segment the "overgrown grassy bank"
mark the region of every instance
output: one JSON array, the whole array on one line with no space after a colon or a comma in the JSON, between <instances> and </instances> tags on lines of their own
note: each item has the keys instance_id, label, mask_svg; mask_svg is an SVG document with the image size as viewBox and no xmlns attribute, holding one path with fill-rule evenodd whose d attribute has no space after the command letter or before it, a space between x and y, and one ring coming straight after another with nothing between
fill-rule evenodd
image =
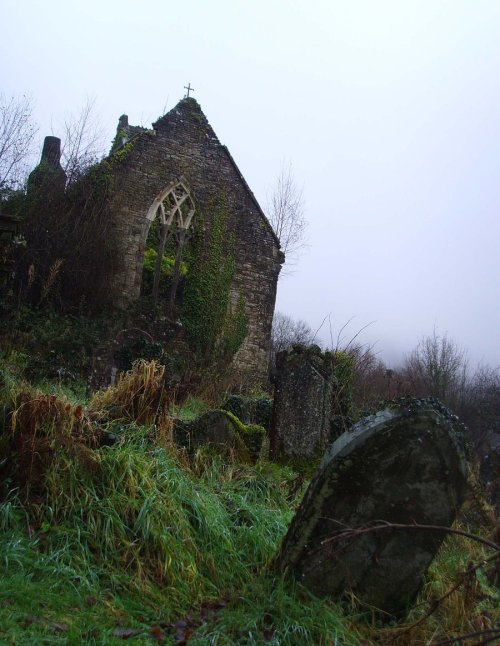
<instances>
[{"instance_id":1,"label":"overgrown grassy bank","mask_svg":"<svg viewBox=\"0 0 500 646\"><path fill-rule=\"evenodd\" d=\"M2 573L0 638L7 643L26 643L44 638L56 641L87 640L91 626L94 643L110 643L117 627L139 628L145 640L154 624L163 624L162 633L169 635L168 625L191 613L195 616L204 602L222 600L228 603L228 622L211 629L204 626L200 633L222 632L227 643L264 632L269 618L261 617L254 604L276 604L284 637L300 634L313 644L334 630L347 636L350 631L340 626L338 612L326 608L317 616L318 600L303 609L295 594L264 571L288 525L294 509L289 494L295 474L269 464L250 466L225 463L221 458L198 453L190 464L171 447L156 446L151 440L151 428L142 427L124 432L118 445L96 449L83 458L60 447L44 477L43 494L39 485L22 505L22 492L11 492L1 506L2 547ZM237 606L237 618L231 620L233 603Z\"/></svg>"},{"instance_id":2,"label":"overgrown grassy bank","mask_svg":"<svg viewBox=\"0 0 500 646\"><path fill-rule=\"evenodd\" d=\"M154 365L141 366L126 383L82 406L61 395L47 395L5 375L0 393L3 429L0 433L0 644L114 644L127 639L133 643L198 644L358 644L363 643L430 644L454 635L488 629L500 623L497 594L480 569L424 619L430 601L437 599L456 583L458 573L492 553L472 540L450 537L431 571L419 604L402 623L389 625L377 624L370 611L355 602L343 605L314 597L299 584L277 577L269 566L305 489L294 471L262 460L253 465L238 463L230 453L221 455L205 449L190 457L172 443L169 434L172 410L168 397L156 396L162 382ZM187 410L176 409L174 414L189 417L204 405L192 400Z\"/></svg>"}]
</instances>

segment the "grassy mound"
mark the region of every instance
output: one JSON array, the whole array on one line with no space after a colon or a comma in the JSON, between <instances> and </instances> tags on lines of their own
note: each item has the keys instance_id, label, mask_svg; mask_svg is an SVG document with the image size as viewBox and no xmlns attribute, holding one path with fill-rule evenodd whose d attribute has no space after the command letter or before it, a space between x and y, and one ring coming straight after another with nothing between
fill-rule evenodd
<instances>
[{"instance_id":1,"label":"grassy mound","mask_svg":"<svg viewBox=\"0 0 500 646\"><path fill-rule=\"evenodd\" d=\"M163 374L158 366L141 364L113 389L96 396L86 408L59 394L46 394L27 385L12 383L1 391L4 428L0 438L0 644L117 644L128 638L132 643L199 644L356 644L363 643L427 644L455 635L491 629L500 623L495 591L479 569L426 616L429 605L455 584L458 572L491 555L486 548L464 538L450 537L434 564L420 602L403 623L388 626L375 623L370 610L359 606L355 599L343 607L331 601L317 599L299 584L276 576L269 566L304 491L304 479L289 468L261 461L254 465L240 464L202 448L190 457L172 443L168 432L170 399L163 386ZM191 400L186 416L195 408Z\"/></svg>"},{"instance_id":2,"label":"grassy mound","mask_svg":"<svg viewBox=\"0 0 500 646\"><path fill-rule=\"evenodd\" d=\"M303 610L291 592L265 571L294 512L288 496L295 474L271 465L250 466L225 464L215 456L207 457L200 451L190 469L172 449L152 445L144 428L134 429L117 445L91 450L99 469L82 469L79 457L61 446L43 474L36 499L23 503L13 491L0 506L2 574L0 640L16 639L14 634L32 635L34 640L48 634L55 639L85 640L89 614L105 644L120 624L122 611L124 625L144 631L144 624L161 624L163 631L181 617L191 614L208 602L238 600L238 615L251 611L243 602L254 603L257 589L261 598L283 596L287 605L295 605L295 617L282 609L285 632L308 631L311 643L323 634L310 607ZM68 629L57 637L60 624ZM26 611L37 620L22 618ZM90 609L88 600L97 599Z\"/></svg>"}]
</instances>

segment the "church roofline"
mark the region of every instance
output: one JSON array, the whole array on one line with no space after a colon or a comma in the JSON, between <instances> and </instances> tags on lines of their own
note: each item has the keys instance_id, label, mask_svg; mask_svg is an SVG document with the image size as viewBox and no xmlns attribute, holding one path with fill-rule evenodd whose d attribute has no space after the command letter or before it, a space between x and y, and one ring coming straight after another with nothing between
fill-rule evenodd
<instances>
[{"instance_id":1,"label":"church roofline","mask_svg":"<svg viewBox=\"0 0 500 646\"><path fill-rule=\"evenodd\" d=\"M238 167L227 146L221 143L198 102L192 97L184 97L172 108L162 116L151 124L154 132L164 127L180 108L190 106L196 109L203 117L207 125L213 134L217 143L221 146L238 177L244 189L256 208L259 214L266 224L279 250L281 247L280 242L269 220L262 209L258 201ZM141 132L135 132L126 143L128 143L145 132L153 132L143 128ZM123 146L119 145L113 152L120 149ZM129 126L130 130L135 130L135 126Z\"/></svg>"},{"instance_id":2,"label":"church roofline","mask_svg":"<svg viewBox=\"0 0 500 646\"><path fill-rule=\"evenodd\" d=\"M203 117L215 136L217 142L225 153L241 182L245 190L255 206L259 214L269 228L278 248L281 248L280 242L273 228L253 192L238 167L227 146L221 143L212 127L209 123L199 103L192 97L184 97L170 110L164 115L156 120L151 126L156 130L169 120L167 119L178 109L189 105L195 108Z\"/></svg>"},{"instance_id":3,"label":"church roofline","mask_svg":"<svg viewBox=\"0 0 500 646\"><path fill-rule=\"evenodd\" d=\"M255 196L253 192L250 188L243 175L239 169L235 161L226 145L221 144L222 149L224 150L227 156L235 171L239 177L246 191L253 202L259 213L265 222L268 226L271 233L279 249L281 248L280 242L273 228Z\"/></svg>"}]
</instances>

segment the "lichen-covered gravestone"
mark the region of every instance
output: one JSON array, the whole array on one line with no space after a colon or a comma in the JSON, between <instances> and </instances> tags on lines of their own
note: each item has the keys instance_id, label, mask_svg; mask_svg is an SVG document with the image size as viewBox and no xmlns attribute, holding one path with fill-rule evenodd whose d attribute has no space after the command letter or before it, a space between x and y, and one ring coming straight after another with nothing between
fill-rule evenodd
<instances>
[{"instance_id":1,"label":"lichen-covered gravestone","mask_svg":"<svg viewBox=\"0 0 500 646\"><path fill-rule=\"evenodd\" d=\"M351 591L364 603L390 614L400 614L414 600L422 585L424 576L447 532L418 528L414 524L450 527L463 500L466 483L466 465L462 428L457 419L434 400L422 400L407 400L364 419L338 438L326 452L284 540L276 562L279 569L290 571L317 595L339 597ZM409 529L383 527L385 523L414 525Z\"/></svg>"},{"instance_id":2,"label":"lichen-covered gravestone","mask_svg":"<svg viewBox=\"0 0 500 646\"><path fill-rule=\"evenodd\" d=\"M286 350L277 354L276 361L275 393L271 437L271 456L287 460L296 458L303 459L312 459L322 454L330 440L330 424L333 390L336 382L333 373L333 355L329 352L322 353L318 346L307 347L296 343Z\"/></svg>"},{"instance_id":3,"label":"lichen-covered gravestone","mask_svg":"<svg viewBox=\"0 0 500 646\"><path fill-rule=\"evenodd\" d=\"M266 396L257 396L255 397L231 394L222 407L223 409L231 412L236 416L245 424L257 424L264 427L268 432L270 428L273 404L273 400Z\"/></svg>"},{"instance_id":4,"label":"lichen-covered gravestone","mask_svg":"<svg viewBox=\"0 0 500 646\"><path fill-rule=\"evenodd\" d=\"M210 446L217 450L233 452L243 461L251 461L257 459L265 433L265 428L255 424L244 424L230 412L222 410L216 410L205 413L196 419L189 422L175 420L173 428L173 439L176 444L185 448L191 453L203 446Z\"/></svg>"}]
</instances>

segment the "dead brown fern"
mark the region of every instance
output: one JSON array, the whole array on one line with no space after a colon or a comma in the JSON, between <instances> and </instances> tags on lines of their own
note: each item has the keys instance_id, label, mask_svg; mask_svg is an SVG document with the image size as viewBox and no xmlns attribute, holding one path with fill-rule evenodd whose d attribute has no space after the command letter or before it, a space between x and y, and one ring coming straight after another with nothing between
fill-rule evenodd
<instances>
[{"instance_id":1,"label":"dead brown fern","mask_svg":"<svg viewBox=\"0 0 500 646\"><path fill-rule=\"evenodd\" d=\"M13 411L10 417L11 437L5 448L8 458L9 477L25 492L26 499L34 499L43 492L45 476L57 455L61 450L76 457L81 463L83 467L92 470L97 464L92 455L92 450L100 445L101 432L91 423L82 406L73 404L63 396L47 395L23 383L13 395Z\"/></svg>"},{"instance_id":2,"label":"dead brown fern","mask_svg":"<svg viewBox=\"0 0 500 646\"><path fill-rule=\"evenodd\" d=\"M156 423L168 416L168 408L174 397L173 391L165 387L165 366L154 361L139 360L129 371L121 375L116 384L96 393L92 398L89 405L89 409L104 418L111 419L119 419L129 422L134 422L139 425Z\"/></svg>"},{"instance_id":3,"label":"dead brown fern","mask_svg":"<svg viewBox=\"0 0 500 646\"><path fill-rule=\"evenodd\" d=\"M54 261L50 267L48 275L46 280L42 287L40 299L40 304L47 299L52 289L56 279L62 266L65 260L60 258Z\"/></svg>"}]
</instances>

